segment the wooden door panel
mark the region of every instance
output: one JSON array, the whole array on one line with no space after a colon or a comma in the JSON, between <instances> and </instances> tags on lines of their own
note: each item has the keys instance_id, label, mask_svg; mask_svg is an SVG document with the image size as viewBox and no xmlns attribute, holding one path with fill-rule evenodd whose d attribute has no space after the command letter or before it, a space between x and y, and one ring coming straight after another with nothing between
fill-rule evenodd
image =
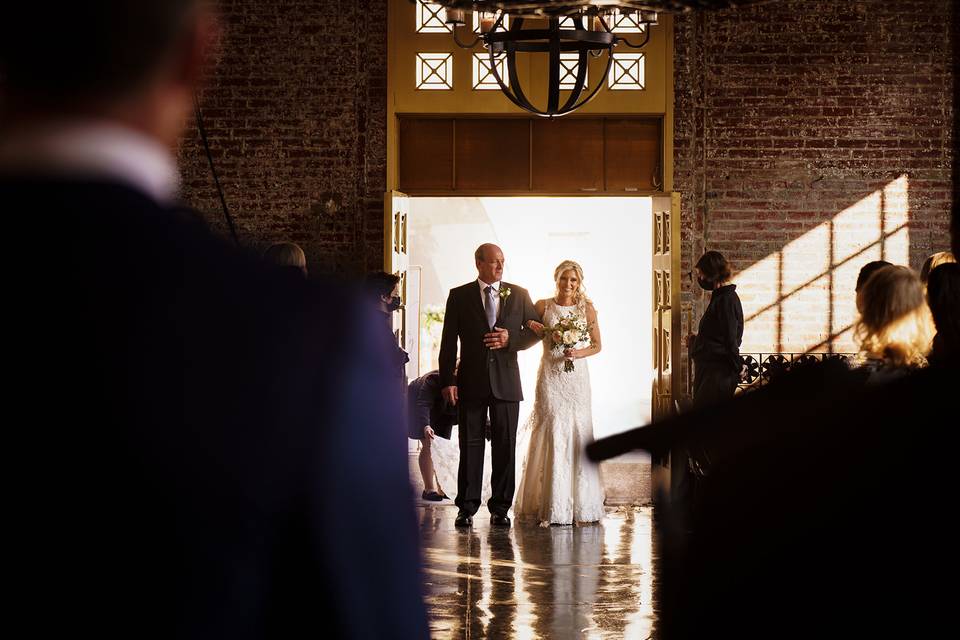
<instances>
[{"instance_id":1,"label":"wooden door panel","mask_svg":"<svg viewBox=\"0 0 960 640\"><path fill-rule=\"evenodd\" d=\"M541 192L602 191L604 162L603 120L598 118L583 119L535 120L532 125L532 190Z\"/></svg>"},{"instance_id":2,"label":"wooden door panel","mask_svg":"<svg viewBox=\"0 0 960 640\"><path fill-rule=\"evenodd\" d=\"M659 118L601 117L551 119L399 116L399 186L406 192L441 194L462 192L481 193L600 193L617 194L658 191L661 187L661 122Z\"/></svg>"},{"instance_id":3,"label":"wooden door panel","mask_svg":"<svg viewBox=\"0 0 960 640\"><path fill-rule=\"evenodd\" d=\"M456 146L455 158L456 166L455 189L470 191L528 191L530 187L530 122L526 119L459 119L456 123Z\"/></svg>"},{"instance_id":4,"label":"wooden door panel","mask_svg":"<svg viewBox=\"0 0 960 640\"><path fill-rule=\"evenodd\" d=\"M655 118L607 118L605 122L605 154L604 159L606 180L605 189L611 192L623 191L627 192L659 190L663 184L660 178L661 134L660 120Z\"/></svg>"},{"instance_id":5,"label":"wooden door panel","mask_svg":"<svg viewBox=\"0 0 960 640\"><path fill-rule=\"evenodd\" d=\"M454 120L450 118L401 118L399 122L399 188L404 191L427 190L452 190L454 185L453 181L454 161Z\"/></svg>"}]
</instances>

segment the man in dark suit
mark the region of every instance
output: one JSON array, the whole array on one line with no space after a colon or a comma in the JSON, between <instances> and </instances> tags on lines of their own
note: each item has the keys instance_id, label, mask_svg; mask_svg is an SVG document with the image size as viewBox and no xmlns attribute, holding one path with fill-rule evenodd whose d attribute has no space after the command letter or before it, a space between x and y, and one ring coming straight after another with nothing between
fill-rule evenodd
<instances>
[{"instance_id":1,"label":"man in dark suit","mask_svg":"<svg viewBox=\"0 0 960 640\"><path fill-rule=\"evenodd\" d=\"M484 430L489 412L492 461L492 494L488 504L492 525L509 526L508 512L512 504L515 487L515 450L519 405L523 398L516 354L540 340L527 325L530 320L540 321L526 289L501 281L505 259L500 248L492 244L483 244L474 253L479 279L451 290L446 305L439 358L442 393L447 402L459 406L460 457L456 503L459 509L455 524L459 527L468 527L480 505L484 448ZM460 346L460 362L458 376L454 377L458 339Z\"/></svg>"},{"instance_id":2,"label":"man in dark suit","mask_svg":"<svg viewBox=\"0 0 960 640\"><path fill-rule=\"evenodd\" d=\"M193 91L217 22L199 0L97 0L49 7L23 2L7 8L0 36L3 117L0 135L0 199L7 225L5 304L19 312L6 316L7 415L20 417L6 440L9 497L6 518L16 556L7 564L7 579L15 588L9 623L40 638L92 633L100 638L427 638L402 417L384 410L389 373L376 322L359 296L344 286L287 278L220 240L176 208L177 174L172 152L190 111Z\"/></svg>"}]
</instances>

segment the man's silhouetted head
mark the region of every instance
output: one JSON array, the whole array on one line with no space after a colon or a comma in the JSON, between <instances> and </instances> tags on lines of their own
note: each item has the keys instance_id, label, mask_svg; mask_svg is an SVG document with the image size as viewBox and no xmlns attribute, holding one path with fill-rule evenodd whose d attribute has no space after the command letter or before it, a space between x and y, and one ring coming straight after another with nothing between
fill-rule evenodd
<instances>
[{"instance_id":1,"label":"man's silhouetted head","mask_svg":"<svg viewBox=\"0 0 960 640\"><path fill-rule=\"evenodd\" d=\"M26 122L53 118L90 117L119 121L170 144L176 140L191 103L193 91L200 77L205 54L216 35L216 23L207 0L164 0L160 2L137 0L94 0L52 6L34 2L15 3L5 10L0 33L0 73L2 77L4 121L14 128Z\"/></svg>"}]
</instances>

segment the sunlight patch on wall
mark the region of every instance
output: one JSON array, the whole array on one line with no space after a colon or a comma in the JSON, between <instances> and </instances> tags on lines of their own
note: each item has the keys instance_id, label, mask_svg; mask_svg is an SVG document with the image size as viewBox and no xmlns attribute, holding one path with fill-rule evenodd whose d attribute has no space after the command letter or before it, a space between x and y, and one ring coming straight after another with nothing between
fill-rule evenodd
<instances>
[{"instance_id":1,"label":"sunlight patch on wall","mask_svg":"<svg viewBox=\"0 0 960 640\"><path fill-rule=\"evenodd\" d=\"M897 264L909 264L909 178L902 175L789 243L783 248L735 275L746 319L742 352L856 351L852 336L852 327L857 319L854 290L859 269L868 262L882 259Z\"/></svg>"}]
</instances>

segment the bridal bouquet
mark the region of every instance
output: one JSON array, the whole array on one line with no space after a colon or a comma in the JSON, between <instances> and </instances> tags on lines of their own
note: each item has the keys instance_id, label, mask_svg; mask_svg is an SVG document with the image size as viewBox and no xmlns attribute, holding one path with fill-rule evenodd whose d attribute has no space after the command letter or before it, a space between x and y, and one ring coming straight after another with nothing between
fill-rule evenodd
<instances>
[{"instance_id":1,"label":"bridal bouquet","mask_svg":"<svg viewBox=\"0 0 960 640\"><path fill-rule=\"evenodd\" d=\"M558 320L555 325L544 327L544 338L552 349L561 353L566 350L575 348L578 343L590 343L590 328L586 320L573 312L570 312ZM564 372L571 372L575 370L573 358L565 358Z\"/></svg>"}]
</instances>

